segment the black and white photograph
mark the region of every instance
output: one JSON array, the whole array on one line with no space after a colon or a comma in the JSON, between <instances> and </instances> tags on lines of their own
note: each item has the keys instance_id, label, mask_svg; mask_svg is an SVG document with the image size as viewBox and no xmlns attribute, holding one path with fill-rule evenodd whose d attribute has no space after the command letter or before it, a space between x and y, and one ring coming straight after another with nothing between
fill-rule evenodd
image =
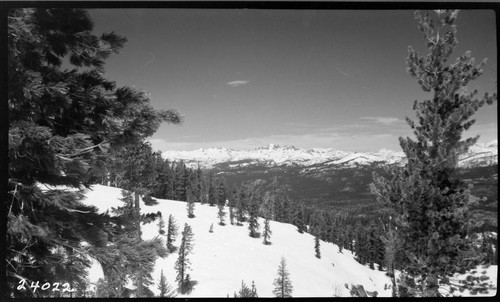
<instances>
[{"instance_id":1,"label":"black and white photograph","mask_svg":"<svg viewBox=\"0 0 500 302\"><path fill-rule=\"evenodd\" d=\"M6 147L1 166L6 168L2 215L5 263L0 293L3 298L261 298L411 297L493 297L497 295L498 255L498 211L497 6L490 3L421 4L407 2L366 4L326 2L139 2L135 1L55 2L33 1L0 3L4 70L2 90Z\"/></svg>"}]
</instances>

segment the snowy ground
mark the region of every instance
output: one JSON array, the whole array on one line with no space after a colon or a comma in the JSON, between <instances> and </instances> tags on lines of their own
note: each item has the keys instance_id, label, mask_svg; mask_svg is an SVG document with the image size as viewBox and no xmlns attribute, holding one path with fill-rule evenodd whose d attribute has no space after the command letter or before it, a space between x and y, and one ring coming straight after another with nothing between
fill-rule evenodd
<instances>
[{"instance_id":1,"label":"snowy ground","mask_svg":"<svg viewBox=\"0 0 500 302\"><path fill-rule=\"evenodd\" d=\"M271 221L270 225L272 230L271 245L264 245L261 238L255 239L248 236L248 227L246 223L242 226L231 225L228 218L225 226L220 226L217 216L218 208L206 205L196 204L194 213L197 217L190 219L187 215L185 202L158 199L159 205L147 206L141 203L141 213L155 213L160 211L166 223L170 214L174 216L181 232L185 222L192 227L194 235L194 245L193 252L189 257L192 269L189 273L192 280L197 282L192 292L188 295L176 295L180 297L230 297L241 288L242 279L249 287L254 280L259 297L273 297L272 291L281 257L285 257L292 284L294 297L331 297L335 295L349 297L349 292L343 284L361 284L368 291L377 291L379 297L391 297L390 281L384 272L369 269L355 261L352 253L346 249L340 254L336 245L321 241L321 259L315 258L314 245L314 237L309 234L300 234L293 225ZM96 206L102 213L113 207L121 206L121 189L96 185L87 192L83 203ZM158 259L152 276L155 282L159 282L161 269L163 270L168 282L175 286L176 273L174 265L178 255L174 253L167 257ZM143 239L147 240L159 235L158 221L142 226ZM95 262L89 272L90 282L96 282L103 274L99 264ZM497 279L497 266L492 266L487 271L494 285ZM156 284L150 287L155 294L159 293ZM180 242L180 234L174 243L177 247ZM212 223L215 231L210 234L209 229ZM264 220L259 220L262 229ZM496 291L487 295L496 295Z\"/></svg>"}]
</instances>

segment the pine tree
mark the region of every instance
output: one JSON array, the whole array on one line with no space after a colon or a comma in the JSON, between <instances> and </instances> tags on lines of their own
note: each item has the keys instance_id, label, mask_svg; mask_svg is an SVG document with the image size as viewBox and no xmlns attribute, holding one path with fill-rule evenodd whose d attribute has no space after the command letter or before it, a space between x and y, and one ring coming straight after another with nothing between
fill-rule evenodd
<instances>
[{"instance_id":1,"label":"pine tree","mask_svg":"<svg viewBox=\"0 0 500 302\"><path fill-rule=\"evenodd\" d=\"M115 215L112 223L113 229L109 231L109 236L113 244L104 246L90 250L92 257L101 263L106 281L108 285L108 294L118 297L123 297L133 289L126 288L127 279L131 279L136 287L136 296L147 296L151 293L147 287L153 283L151 273L157 258L166 256L168 251L164 248L160 238L156 237L151 240L146 241L140 240L140 232L137 227L138 216L139 214L134 207L134 201L133 194L128 191L122 190L122 198L123 206L111 209Z\"/></svg>"},{"instance_id":2,"label":"pine tree","mask_svg":"<svg viewBox=\"0 0 500 302\"><path fill-rule=\"evenodd\" d=\"M234 213L234 206L233 208L232 204L231 202L229 208L229 212L230 224L233 225L234 225L235 214Z\"/></svg>"},{"instance_id":3,"label":"pine tree","mask_svg":"<svg viewBox=\"0 0 500 302\"><path fill-rule=\"evenodd\" d=\"M235 200L236 208L236 225L241 226L242 226L242 222L246 222L246 218L245 215L247 206L246 201L247 197L243 186L242 184L238 190L237 194L235 196L236 202Z\"/></svg>"},{"instance_id":4,"label":"pine tree","mask_svg":"<svg viewBox=\"0 0 500 302\"><path fill-rule=\"evenodd\" d=\"M395 296L397 295L396 290L397 285L396 284L395 274L396 260L396 256L398 249L397 243L398 243L396 235L396 230L391 228L387 228L389 229L384 234L380 236L385 248L384 255L384 263L387 268L387 275L391 278L392 286L392 291L393 289L392 295Z\"/></svg>"},{"instance_id":5,"label":"pine tree","mask_svg":"<svg viewBox=\"0 0 500 302\"><path fill-rule=\"evenodd\" d=\"M258 298L257 290L255 284L253 280L252 279L251 295L252 298Z\"/></svg>"},{"instance_id":6,"label":"pine tree","mask_svg":"<svg viewBox=\"0 0 500 302\"><path fill-rule=\"evenodd\" d=\"M92 34L93 23L87 11L81 9L61 8L21 8L9 10L7 31L8 45L8 99L9 113L8 152L9 160L8 201L5 205L7 216L6 249L8 294L14 297L31 296L29 292L17 291L16 287L20 279L58 282L85 283L85 270L90 264L85 254L107 245L108 233L92 228L89 224L100 223L109 228L110 217L97 214L96 208L83 206L80 200L83 196L77 192L40 188L37 184L80 188L91 180L106 177L112 151L128 145L141 143L145 138L153 134L162 122L180 123L180 116L174 111L156 111L150 105L150 101L146 94L129 87L117 88L115 83L104 78L104 62L110 55L118 53L127 39L113 33L97 36ZM94 244L88 249L83 249L83 241ZM53 295L48 291L38 291L39 295ZM63 67L63 62L66 58L68 63Z\"/></svg>"},{"instance_id":7,"label":"pine tree","mask_svg":"<svg viewBox=\"0 0 500 302\"><path fill-rule=\"evenodd\" d=\"M166 244L168 251L172 253L176 250L176 248L173 244L178 234L178 226L177 226L175 218L174 218L171 213L169 216L167 230L167 235Z\"/></svg>"},{"instance_id":8,"label":"pine tree","mask_svg":"<svg viewBox=\"0 0 500 302\"><path fill-rule=\"evenodd\" d=\"M468 83L481 75L485 61L476 66L469 51L457 58L454 64L446 65L447 61L458 43L456 36L456 21L458 14L457 10L449 11L437 10L437 23L428 12L422 16L419 12L415 13L419 29L424 35L429 53L422 57L410 46L407 61L409 74L416 79L424 91L433 93L432 99L419 102L415 101L413 108L416 112L417 122L406 119L415 136L415 140L411 138L400 138L400 144L407 158L407 163L404 167L388 169L390 177L386 178L374 174L372 189L378 200L391 206L396 214L396 224L401 242L401 249L405 251L404 270L409 277L418 281L413 285L408 285L409 294L434 297L440 295L439 286L446 285L456 288L449 279L454 273L463 272L472 261L465 256L474 250L471 233L476 223L471 218L470 208L474 202L470 192L470 188L456 173L459 155L464 153L473 144L477 141L478 137L462 140L462 134L474 124L473 114L486 103L490 104L496 100L496 94L476 99L477 91L470 93L465 90ZM480 260L480 255L474 255L472 260L476 261Z\"/></svg>"},{"instance_id":9,"label":"pine tree","mask_svg":"<svg viewBox=\"0 0 500 302\"><path fill-rule=\"evenodd\" d=\"M192 252L193 246L193 237L194 235L190 226L186 223L183 230L182 235L181 243L179 247L179 255L177 260L175 264L175 269L177 270L177 274L176 281L178 282L181 292L185 292L189 283L187 279L187 272L190 268L190 262L188 256Z\"/></svg>"},{"instance_id":10,"label":"pine tree","mask_svg":"<svg viewBox=\"0 0 500 302\"><path fill-rule=\"evenodd\" d=\"M299 204L294 206L293 224L297 227L297 231L301 234L308 230L307 229L305 222L305 209L303 204Z\"/></svg>"},{"instance_id":11,"label":"pine tree","mask_svg":"<svg viewBox=\"0 0 500 302\"><path fill-rule=\"evenodd\" d=\"M205 204L208 203L209 189L210 180L209 175L210 177L210 172L209 172L207 177L207 174L203 175L200 182L200 195L199 199L201 204Z\"/></svg>"},{"instance_id":12,"label":"pine tree","mask_svg":"<svg viewBox=\"0 0 500 302\"><path fill-rule=\"evenodd\" d=\"M165 235L165 229L164 231L165 226L165 222L163 218L161 216L158 224L159 230L159 234L164 235Z\"/></svg>"},{"instance_id":13,"label":"pine tree","mask_svg":"<svg viewBox=\"0 0 500 302\"><path fill-rule=\"evenodd\" d=\"M211 173L209 173L208 182L207 184L208 188L208 202L211 207L215 206L215 205L217 202L218 198L217 189L215 185L215 181L213 178Z\"/></svg>"},{"instance_id":14,"label":"pine tree","mask_svg":"<svg viewBox=\"0 0 500 302\"><path fill-rule=\"evenodd\" d=\"M189 173L188 169L183 161L182 160L176 164L175 173L175 179L174 183L175 191L175 199L181 201L187 201L188 188L189 182Z\"/></svg>"},{"instance_id":15,"label":"pine tree","mask_svg":"<svg viewBox=\"0 0 500 302\"><path fill-rule=\"evenodd\" d=\"M175 289L167 282L166 278L163 273L163 270L161 270L160 280L157 288L160 290L160 297L163 297L172 298L176 296L175 293Z\"/></svg>"},{"instance_id":16,"label":"pine tree","mask_svg":"<svg viewBox=\"0 0 500 302\"><path fill-rule=\"evenodd\" d=\"M187 214L188 218L193 218L195 217L194 212L195 205L194 202L194 196L192 193L191 189L188 186L187 193L187 207L186 205L187 210Z\"/></svg>"},{"instance_id":17,"label":"pine tree","mask_svg":"<svg viewBox=\"0 0 500 302\"><path fill-rule=\"evenodd\" d=\"M273 294L277 297L283 298L287 298L292 297L293 286L292 286L288 271L287 270L286 265L286 261L284 257L282 257L281 260L278 270L278 277L275 279L273 284L274 286Z\"/></svg>"},{"instance_id":18,"label":"pine tree","mask_svg":"<svg viewBox=\"0 0 500 302\"><path fill-rule=\"evenodd\" d=\"M269 193L269 192L265 195L264 202L264 211L265 221L264 219L263 242L266 245L272 244L269 240L271 236L272 232L270 228L270 220L273 215L274 211L274 207L275 197L274 192Z\"/></svg>"},{"instance_id":19,"label":"pine tree","mask_svg":"<svg viewBox=\"0 0 500 302\"><path fill-rule=\"evenodd\" d=\"M321 258L320 247L320 241L318 237L319 236L315 236L315 257L319 259Z\"/></svg>"},{"instance_id":20,"label":"pine tree","mask_svg":"<svg viewBox=\"0 0 500 302\"><path fill-rule=\"evenodd\" d=\"M251 297L251 291L242 279L241 286L241 288L236 295L236 293L234 293L234 297L237 298L244 298Z\"/></svg>"},{"instance_id":21,"label":"pine tree","mask_svg":"<svg viewBox=\"0 0 500 302\"><path fill-rule=\"evenodd\" d=\"M219 219L219 225L224 226L225 224L225 220L226 212L224 210L224 206L221 202L219 205L218 203L218 213L217 215Z\"/></svg>"},{"instance_id":22,"label":"pine tree","mask_svg":"<svg viewBox=\"0 0 500 302\"><path fill-rule=\"evenodd\" d=\"M248 226L250 233L249 231L249 236L253 238L257 238L260 237L258 217L259 205L260 197L260 192L256 191L257 192L253 192L250 194L249 207L248 211L249 213Z\"/></svg>"},{"instance_id":23,"label":"pine tree","mask_svg":"<svg viewBox=\"0 0 500 302\"><path fill-rule=\"evenodd\" d=\"M216 200L218 205L223 204L221 205L225 205L227 200L227 194L223 179L218 178L215 184L216 188L215 187L216 193Z\"/></svg>"},{"instance_id":24,"label":"pine tree","mask_svg":"<svg viewBox=\"0 0 500 302\"><path fill-rule=\"evenodd\" d=\"M272 232L270 228L270 222L269 218L266 218L264 221L264 222L263 241L264 245L270 245L271 243L269 240L272 234Z\"/></svg>"}]
</instances>

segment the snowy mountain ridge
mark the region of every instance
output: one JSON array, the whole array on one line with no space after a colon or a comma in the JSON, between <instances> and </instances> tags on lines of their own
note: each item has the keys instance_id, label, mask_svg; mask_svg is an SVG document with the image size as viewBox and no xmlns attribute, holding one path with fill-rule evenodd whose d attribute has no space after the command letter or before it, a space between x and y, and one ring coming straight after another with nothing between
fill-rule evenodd
<instances>
[{"instance_id":1,"label":"snowy mountain ridge","mask_svg":"<svg viewBox=\"0 0 500 302\"><path fill-rule=\"evenodd\" d=\"M292 146L282 146L270 144L266 147L261 147L251 150L235 150L224 148L211 148L188 151L166 151L162 153L163 158L173 161L184 161L188 167L195 167L199 165L205 168L210 168L222 163L232 163L232 166L244 166L262 164L269 166L309 166L318 164L351 166L362 165L370 165L374 163L380 163L391 164L404 162L405 156L402 151L395 151L384 149L374 152L363 153L359 152L342 151L331 148L321 148L303 149ZM460 166L474 166L489 165L497 163L498 151L497 139L485 144L477 144L471 147L468 152L460 157Z\"/></svg>"}]
</instances>

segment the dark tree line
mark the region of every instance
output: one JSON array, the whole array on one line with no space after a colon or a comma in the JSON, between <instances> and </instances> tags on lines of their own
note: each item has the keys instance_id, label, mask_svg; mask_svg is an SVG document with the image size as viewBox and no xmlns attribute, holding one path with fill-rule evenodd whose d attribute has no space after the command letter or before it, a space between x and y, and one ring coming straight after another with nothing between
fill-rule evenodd
<instances>
[{"instance_id":1,"label":"dark tree line","mask_svg":"<svg viewBox=\"0 0 500 302\"><path fill-rule=\"evenodd\" d=\"M222 177L214 176L212 172L199 168L190 168L182 161L171 161L162 158L160 151L154 151L149 143L145 142L139 145L133 145L113 154L107 166L101 169L100 174L94 174L92 178L93 182L135 191L147 202L154 203L154 198L192 202L212 205L225 204L227 188Z\"/></svg>"}]
</instances>

